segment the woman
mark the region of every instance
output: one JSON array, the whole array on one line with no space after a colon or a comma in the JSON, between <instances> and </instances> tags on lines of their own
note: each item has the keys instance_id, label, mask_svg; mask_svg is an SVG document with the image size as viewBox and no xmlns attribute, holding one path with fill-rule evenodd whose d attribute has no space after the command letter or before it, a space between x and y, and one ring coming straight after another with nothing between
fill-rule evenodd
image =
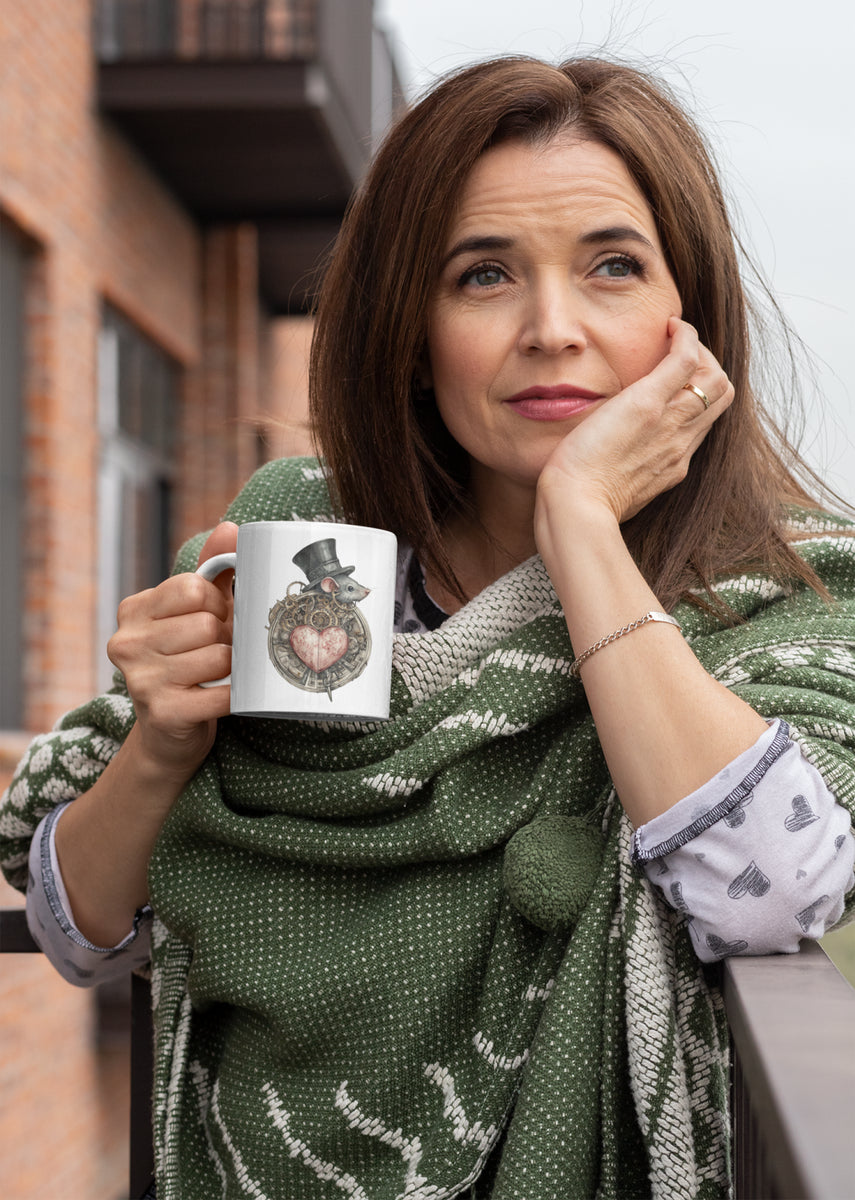
<instances>
[{"instance_id":1,"label":"woman","mask_svg":"<svg viewBox=\"0 0 855 1200\"><path fill-rule=\"evenodd\" d=\"M511 58L470 68L444 82L394 128L349 213L321 295L312 364L313 415L326 470L305 459L264 467L232 505L230 521L330 515L394 530L402 544L392 717L387 724L332 729L228 717L228 689L196 687L229 669L229 592L186 572L235 543L231 522L186 546L171 580L124 603L110 653L124 680L36 742L8 792L6 869L20 884L31 839L33 926L69 975L149 953L138 934L154 907L155 1121L160 1197L512 1198L727 1195L726 1037L712 963L728 954L791 951L841 918L852 881L855 786L855 557L848 524L819 512L762 432L751 391L745 303L721 192L697 132L657 85L633 70L595 59L554 66Z\"/></svg>"}]
</instances>

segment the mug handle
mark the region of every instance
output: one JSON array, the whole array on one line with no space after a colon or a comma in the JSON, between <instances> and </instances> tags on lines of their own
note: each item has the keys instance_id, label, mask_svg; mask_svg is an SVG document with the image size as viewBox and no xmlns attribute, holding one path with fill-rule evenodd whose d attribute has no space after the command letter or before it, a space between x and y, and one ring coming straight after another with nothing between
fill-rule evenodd
<instances>
[{"instance_id":1,"label":"mug handle","mask_svg":"<svg viewBox=\"0 0 855 1200\"><path fill-rule=\"evenodd\" d=\"M210 581L212 581L225 570L236 568L236 553L230 552L211 557L198 567L195 573ZM231 674L222 678L210 681L204 681L198 686L205 687L213 687L231 684Z\"/></svg>"}]
</instances>

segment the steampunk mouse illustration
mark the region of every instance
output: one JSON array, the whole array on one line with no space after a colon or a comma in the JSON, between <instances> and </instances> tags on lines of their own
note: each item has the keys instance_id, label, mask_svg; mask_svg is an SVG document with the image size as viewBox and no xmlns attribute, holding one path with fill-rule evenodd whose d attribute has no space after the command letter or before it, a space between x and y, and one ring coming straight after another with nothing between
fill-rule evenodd
<instances>
[{"instance_id":1,"label":"steampunk mouse illustration","mask_svg":"<svg viewBox=\"0 0 855 1200\"><path fill-rule=\"evenodd\" d=\"M307 582L295 581L288 585L286 596L275 603L269 612L268 651L273 666L286 680L302 690L313 692L325 691L332 701L332 691L356 679L364 670L371 653L370 629L358 605L371 591L352 577L355 566L342 567L337 556L335 538L325 538L305 546L291 559L305 574Z\"/></svg>"}]
</instances>

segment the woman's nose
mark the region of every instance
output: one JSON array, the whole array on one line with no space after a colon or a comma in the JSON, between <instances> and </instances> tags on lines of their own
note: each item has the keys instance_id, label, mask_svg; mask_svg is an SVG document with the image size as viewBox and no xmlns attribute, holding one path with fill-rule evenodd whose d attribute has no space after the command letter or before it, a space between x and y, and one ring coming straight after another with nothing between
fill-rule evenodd
<instances>
[{"instance_id":1,"label":"woman's nose","mask_svg":"<svg viewBox=\"0 0 855 1200\"><path fill-rule=\"evenodd\" d=\"M588 337L581 298L564 280L541 286L531 293L525 312L521 333L520 348L523 353L543 352L549 354L556 354L568 350L581 350L587 345Z\"/></svg>"}]
</instances>

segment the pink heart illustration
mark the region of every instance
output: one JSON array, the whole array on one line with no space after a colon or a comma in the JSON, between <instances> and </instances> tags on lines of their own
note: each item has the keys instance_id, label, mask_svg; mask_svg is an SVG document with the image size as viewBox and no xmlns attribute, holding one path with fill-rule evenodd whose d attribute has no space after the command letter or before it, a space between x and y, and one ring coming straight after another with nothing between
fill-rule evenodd
<instances>
[{"instance_id":1,"label":"pink heart illustration","mask_svg":"<svg viewBox=\"0 0 855 1200\"><path fill-rule=\"evenodd\" d=\"M340 659L348 651L349 639L345 629L340 626L332 626L320 631L306 625L301 625L294 628L290 635L290 644L296 655L308 668L317 673L324 671Z\"/></svg>"}]
</instances>

